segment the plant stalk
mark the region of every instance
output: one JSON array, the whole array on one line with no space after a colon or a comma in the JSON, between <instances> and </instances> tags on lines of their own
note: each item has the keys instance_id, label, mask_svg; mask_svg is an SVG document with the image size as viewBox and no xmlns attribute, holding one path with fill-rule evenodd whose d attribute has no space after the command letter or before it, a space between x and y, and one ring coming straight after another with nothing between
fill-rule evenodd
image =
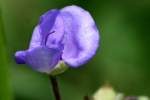
<instances>
[{"instance_id":1,"label":"plant stalk","mask_svg":"<svg viewBox=\"0 0 150 100\"><path fill-rule=\"evenodd\" d=\"M53 91L55 98L55 100L61 100L61 96L59 90L58 82L57 81L56 76L49 76L49 80L51 81Z\"/></svg>"},{"instance_id":2,"label":"plant stalk","mask_svg":"<svg viewBox=\"0 0 150 100\"><path fill-rule=\"evenodd\" d=\"M84 100L90 100L88 96L84 96Z\"/></svg>"}]
</instances>

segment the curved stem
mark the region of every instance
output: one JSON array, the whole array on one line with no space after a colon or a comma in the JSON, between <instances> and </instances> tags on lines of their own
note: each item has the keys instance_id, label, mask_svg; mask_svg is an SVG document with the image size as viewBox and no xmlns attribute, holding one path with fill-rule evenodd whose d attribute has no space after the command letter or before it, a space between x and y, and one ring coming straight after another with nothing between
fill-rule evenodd
<instances>
[{"instance_id":1,"label":"curved stem","mask_svg":"<svg viewBox=\"0 0 150 100\"><path fill-rule=\"evenodd\" d=\"M51 81L53 91L55 98L55 100L61 100L61 96L60 96L58 84L57 80L55 76L49 76L49 80Z\"/></svg>"}]
</instances>

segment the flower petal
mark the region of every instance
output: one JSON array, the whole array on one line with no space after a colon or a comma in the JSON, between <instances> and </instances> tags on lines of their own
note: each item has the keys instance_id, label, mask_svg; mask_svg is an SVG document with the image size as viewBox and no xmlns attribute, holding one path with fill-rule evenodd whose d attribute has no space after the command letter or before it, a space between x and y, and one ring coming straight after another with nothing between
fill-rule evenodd
<instances>
[{"instance_id":1,"label":"flower petal","mask_svg":"<svg viewBox=\"0 0 150 100\"><path fill-rule=\"evenodd\" d=\"M59 10L53 9L55 10L51 10L42 15L40 18L39 26L40 26L42 38L42 44L45 44L46 42L46 40L44 40L48 38L46 37L53 31L51 30L55 23L57 17L59 13Z\"/></svg>"},{"instance_id":2,"label":"flower petal","mask_svg":"<svg viewBox=\"0 0 150 100\"><path fill-rule=\"evenodd\" d=\"M17 51L15 54L15 59L18 64L25 64L25 54L26 56L25 51Z\"/></svg>"},{"instance_id":3,"label":"flower petal","mask_svg":"<svg viewBox=\"0 0 150 100\"><path fill-rule=\"evenodd\" d=\"M57 10L49 10L49 11L43 14L40 18L39 25L36 26L33 32L32 39L31 39L29 48L32 48L37 47L42 45L46 45L47 39L47 38L52 31L53 31L52 29L55 23L57 16L59 13L59 11Z\"/></svg>"},{"instance_id":4,"label":"flower petal","mask_svg":"<svg viewBox=\"0 0 150 100\"><path fill-rule=\"evenodd\" d=\"M48 48L43 46L35 48L34 48L27 51L26 54L26 63L30 65L33 69L38 71L41 72L46 72L46 73L50 72L51 69L55 67L55 66L61 58L61 52L62 54L61 50L52 48Z\"/></svg>"},{"instance_id":5,"label":"flower petal","mask_svg":"<svg viewBox=\"0 0 150 100\"><path fill-rule=\"evenodd\" d=\"M50 48L59 48L57 47L61 45L61 41L63 40L64 34L64 26L63 19L61 15L58 15L56 18L55 22L51 30L51 32L54 32L50 34L47 38L48 38L46 42L46 46Z\"/></svg>"},{"instance_id":6,"label":"flower petal","mask_svg":"<svg viewBox=\"0 0 150 100\"><path fill-rule=\"evenodd\" d=\"M30 49L40 46L42 41L41 31L39 26L36 26L34 30L32 36L32 40L31 38L29 49Z\"/></svg>"},{"instance_id":7,"label":"flower petal","mask_svg":"<svg viewBox=\"0 0 150 100\"><path fill-rule=\"evenodd\" d=\"M99 33L94 21L92 17L88 12L81 8L76 6L70 6L66 7L61 10L61 14L63 17L65 28L65 35L63 43L64 43L64 49L63 53L62 58L65 62L73 67L77 67L85 63L95 54L99 44Z\"/></svg>"}]
</instances>

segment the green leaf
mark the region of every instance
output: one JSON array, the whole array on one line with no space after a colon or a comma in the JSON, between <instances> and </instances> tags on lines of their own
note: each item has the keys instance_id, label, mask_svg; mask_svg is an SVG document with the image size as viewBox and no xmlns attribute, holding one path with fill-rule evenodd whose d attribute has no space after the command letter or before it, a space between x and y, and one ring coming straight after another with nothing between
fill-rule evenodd
<instances>
[{"instance_id":1,"label":"green leaf","mask_svg":"<svg viewBox=\"0 0 150 100\"><path fill-rule=\"evenodd\" d=\"M10 98L12 98L10 86L10 84L8 72L7 57L6 50L5 45L6 47L5 41L3 24L1 9L0 10L0 100L13 100Z\"/></svg>"}]
</instances>

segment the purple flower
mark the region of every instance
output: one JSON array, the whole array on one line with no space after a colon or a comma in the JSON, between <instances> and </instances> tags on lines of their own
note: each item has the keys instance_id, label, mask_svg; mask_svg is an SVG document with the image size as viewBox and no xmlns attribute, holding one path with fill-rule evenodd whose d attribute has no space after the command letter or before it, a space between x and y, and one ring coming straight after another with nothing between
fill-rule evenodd
<instances>
[{"instance_id":1,"label":"purple flower","mask_svg":"<svg viewBox=\"0 0 150 100\"><path fill-rule=\"evenodd\" d=\"M64 8L59 10L58 9L54 9L47 12L41 16L38 24L35 28L32 37L29 48L27 50L21 51L16 52L15 56L16 60L17 63L22 64L27 64L29 65L34 69L40 72L43 72L47 73L54 69L57 64L61 61L68 65L72 68L76 68L83 64L85 64L88 60L94 56L98 47L99 43L99 33L94 21L92 17L88 12L81 8L77 6L68 6Z\"/></svg>"}]
</instances>

